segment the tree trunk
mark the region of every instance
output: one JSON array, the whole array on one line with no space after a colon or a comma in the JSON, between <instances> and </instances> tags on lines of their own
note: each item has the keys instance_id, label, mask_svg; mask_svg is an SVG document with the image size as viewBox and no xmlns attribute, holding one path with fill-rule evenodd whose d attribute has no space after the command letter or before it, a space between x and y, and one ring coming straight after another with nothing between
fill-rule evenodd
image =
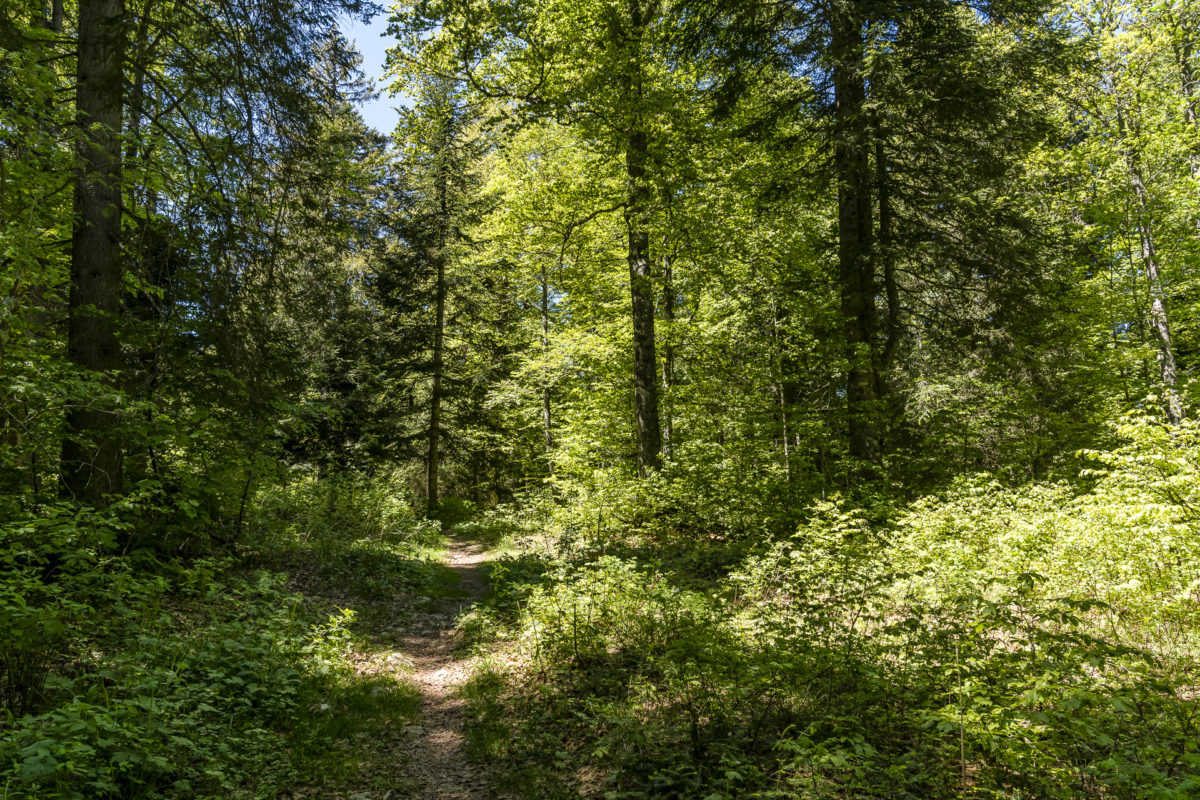
<instances>
[{"instance_id":1,"label":"tree trunk","mask_svg":"<svg viewBox=\"0 0 1200 800\"><path fill-rule=\"evenodd\" d=\"M553 474L553 461L552 456L554 445L552 426L551 387L548 377L543 377L542 404L544 435L544 441L548 467L551 475ZM541 273L541 344L544 363L548 357L549 349L549 296L548 277L546 268L544 264Z\"/></svg>"},{"instance_id":2,"label":"tree trunk","mask_svg":"<svg viewBox=\"0 0 1200 800\"><path fill-rule=\"evenodd\" d=\"M452 117L444 120L440 150L437 156L436 192L438 218L436 251L427 254L435 270L435 314L433 336L432 373L427 471L427 507L430 512L436 511L439 504L439 484L442 384L444 365L443 349L446 291L445 268L445 251L449 236L449 153L454 133L454 122Z\"/></svg>"},{"instance_id":3,"label":"tree trunk","mask_svg":"<svg viewBox=\"0 0 1200 800\"><path fill-rule=\"evenodd\" d=\"M1169 322L1165 301L1147 191L1140 164L1140 152L1135 142L1130 141L1122 107L1117 100L1117 118L1129 183L1136 199L1135 222L1138 230L1141 258L1146 279L1150 301L1148 312L1151 330L1157 344L1160 382L1164 393L1164 407L1168 421L1175 426L1183 420L1182 404L1177 389L1177 368L1171 342Z\"/></svg>"},{"instance_id":4,"label":"tree trunk","mask_svg":"<svg viewBox=\"0 0 1200 800\"><path fill-rule=\"evenodd\" d=\"M68 357L75 365L100 375L110 385L121 367L117 329L121 303L122 271L120 248L122 190L120 138L123 104L124 0L80 0L76 104L79 124L68 318ZM66 418L68 435L62 448L63 493L90 504L122 489L122 445L117 429L118 415L100 404L72 410Z\"/></svg>"},{"instance_id":5,"label":"tree trunk","mask_svg":"<svg viewBox=\"0 0 1200 800\"><path fill-rule=\"evenodd\" d=\"M1175 20L1174 24L1183 38L1172 47L1179 73L1181 94L1184 100L1183 113L1183 121L1190 130L1186 132L1191 137L1187 152L1189 171L1193 180L1200 180L1200 110L1196 93L1197 83L1193 64L1194 34L1192 29L1182 24L1182 20ZM1200 233L1200 215L1193 214L1192 225ZM1168 19L1172 18L1168 11Z\"/></svg>"},{"instance_id":6,"label":"tree trunk","mask_svg":"<svg viewBox=\"0 0 1200 800\"><path fill-rule=\"evenodd\" d=\"M876 363L873 338L877 327L873 254L872 203L868 128L864 109L866 94L863 66L862 20L853 2L834 6L832 13L832 64L835 99L834 137L835 143L835 169L838 185L839 276L847 368L846 393L849 449L851 457L877 463L880 458L880 437L879 412L876 391Z\"/></svg>"},{"instance_id":7,"label":"tree trunk","mask_svg":"<svg viewBox=\"0 0 1200 800\"><path fill-rule=\"evenodd\" d=\"M443 347L445 300L445 274L443 253L430 254L436 271L435 302L435 312L432 363L432 377L428 439L427 482L427 506L429 511L437 511L439 500L440 441L443 359Z\"/></svg>"},{"instance_id":8,"label":"tree trunk","mask_svg":"<svg viewBox=\"0 0 1200 800\"><path fill-rule=\"evenodd\" d=\"M883 349L879 363L880 379L877 389L881 402L886 399L887 387L883 376L892 366L899 346L901 331L901 311L898 285L895 272L895 253L892 248L893 220L886 153L881 133L876 131L875 151L876 155L876 188L878 200L878 241L876 253L881 264L887 309L887 326Z\"/></svg>"},{"instance_id":9,"label":"tree trunk","mask_svg":"<svg viewBox=\"0 0 1200 800\"><path fill-rule=\"evenodd\" d=\"M772 337L776 355L776 368L778 373L777 392L779 404L778 415L781 444L787 482L791 485L794 481L794 473L792 465L792 433L791 406L796 393L794 382L790 380L790 376L794 371L791 367L793 360L789 354L787 345L781 330L787 319L787 311L781 312L777 301L772 298Z\"/></svg>"},{"instance_id":10,"label":"tree trunk","mask_svg":"<svg viewBox=\"0 0 1200 800\"><path fill-rule=\"evenodd\" d=\"M1193 31L1183 24L1181 19L1173 22L1183 38L1172 47L1180 79L1180 90L1184 100L1183 113L1183 121L1191 130L1193 137L1200 133L1200 110L1196 94L1197 85L1193 61L1194 42L1192 38ZM1200 178L1200 148L1194 137L1191 145L1187 148L1190 175L1194 178Z\"/></svg>"},{"instance_id":11,"label":"tree trunk","mask_svg":"<svg viewBox=\"0 0 1200 800\"><path fill-rule=\"evenodd\" d=\"M634 379L634 406L639 476L644 477L659 468L661 443L655 333L655 313L654 290L650 264L648 222L650 193L646 178L649 149L642 108L644 101L640 57L641 35L644 24L640 0L629 0L629 11L632 30L631 57L627 77L627 100L633 107L630 132L626 144L628 259L632 308Z\"/></svg>"},{"instance_id":12,"label":"tree trunk","mask_svg":"<svg viewBox=\"0 0 1200 800\"><path fill-rule=\"evenodd\" d=\"M672 342L674 335L675 305L675 292L672 282L672 257L668 254L663 257L663 315L667 325L667 332L664 342L662 372L662 390L666 400L666 407L663 422L663 434L662 453L667 460L672 459L674 440L673 420L674 350Z\"/></svg>"},{"instance_id":13,"label":"tree trunk","mask_svg":"<svg viewBox=\"0 0 1200 800\"><path fill-rule=\"evenodd\" d=\"M1177 368L1171 341L1169 322L1152 226L1147 208L1146 188L1136 158L1129 159L1130 182L1137 198L1137 223L1143 267L1147 282L1150 301L1149 314L1150 326L1158 348L1157 359L1159 367L1159 377L1164 393L1164 404L1168 421L1172 424L1179 424L1183 418L1182 404L1177 389Z\"/></svg>"},{"instance_id":14,"label":"tree trunk","mask_svg":"<svg viewBox=\"0 0 1200 800\"><path fill-rule=\"evenodd\" d=\"M635 416L637 429L639 474L644 477L660 467L661 436L659 424L653 284L651 276L644 193L640 187L645 171L638 163L645 156L646 134L640 132L631 136L627 165L630 180L628 254L632 308Z\"/></svg>"},{"instance_id":15,"label":"tree trunk","mask_svg":"<svg viewBox=\"0 0 1200 800\"><path fill-rule=\"evenodd\" d=\"M65 12L63 0L52 0L47 8L43 8L38 21L45 29L55 32L62 32L65 18Z\"/></svg>"}]
</instances>

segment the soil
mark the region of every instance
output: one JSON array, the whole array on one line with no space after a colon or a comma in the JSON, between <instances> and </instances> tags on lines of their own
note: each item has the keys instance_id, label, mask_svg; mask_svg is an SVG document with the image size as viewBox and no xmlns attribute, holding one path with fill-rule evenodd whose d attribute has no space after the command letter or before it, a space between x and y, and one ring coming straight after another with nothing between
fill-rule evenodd
<instances>
[{"instance_id":1,"label":"soil","mask_svg":"<svg viewBox=\"0 0 1200 800\"><path fill-rule=\"evenodd\" d=\"M414 614L403 637L401 651L414 668L408 679L421 693L423 718L417 725L408 728L407 772L416 789L412 797L416 800L481 800L494 796L488 791L489 775L481 765L468 763L463 745L464 701L457 697L457 691L470 677L470 663L456 654L458 639L454 628L457 617L483 595L485 587L479 574L479 566L487 559L482 545L457 537L451 537L447 564L458 576L462 597L435 602L425 609Z\"/></svg>"}]
</instances>

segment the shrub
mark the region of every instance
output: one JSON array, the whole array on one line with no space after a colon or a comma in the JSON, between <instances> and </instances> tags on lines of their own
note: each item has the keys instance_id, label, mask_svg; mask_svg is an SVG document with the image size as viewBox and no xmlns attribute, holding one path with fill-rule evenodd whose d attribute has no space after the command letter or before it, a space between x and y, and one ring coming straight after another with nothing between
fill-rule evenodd
<instances>
[{"instance_id":1,"label":"shrub","mask_svg":"<svg viewBox=\"0 0 1200 800\"><path fill-rule=\"evenodd\" d=\"M739 546L716 525L703 536L673 527L682 517L666 503L668 483L578 491L578 504L549 509L548 520L567 545L539 549L532 563L515 554L494 572L497 617L509 620L527 670L485 674L490 686L507 681L507 712L473 694L488 752L506 761L527 796L603 796L607 798L860 797L933 798L1187 798L1200 793L1200 633L1197 574L1200 546L1200 426L1163 427L1133 417L1119 429L1127 444L1111 452L1089 454L1097 466L1076 482L1005 487L987 476L960 480L940 496L924 498L891 515L835 499L810 506L794 531ZM496 747L506 725L512 745Z\"/></svg>"},{"instance_id":2,"label":"shrub","mask_svg":"<svg viewBox=\"0 0 1200 800\"><path fill-rule=\"evenodd\" d=\"M51 679L53 701L47 710L18 717L0 739L0 761L11 764L4 777L10 797L68 798L110 796L219 796L230 794L277 759L282 743L280 732L299 712L303 682L320 673L342 640L344 622L312 629L299 612L299 599L282 591L280 578L262 573L243 579L229 577L217 580L201 568L191 586L129 576L116 583L106 617L79 642L73 663Z\"/></svg>"}]
</instances>

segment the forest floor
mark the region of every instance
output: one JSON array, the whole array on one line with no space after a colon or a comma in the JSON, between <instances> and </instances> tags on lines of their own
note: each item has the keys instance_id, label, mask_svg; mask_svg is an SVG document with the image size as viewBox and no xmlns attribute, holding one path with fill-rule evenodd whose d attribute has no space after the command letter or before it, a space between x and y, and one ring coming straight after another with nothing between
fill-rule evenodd
<instances>
[{"instance_id":1,"label":"forest floor","mask_svg":"<svg viewBox=\"0 0 1200 800\"><path fill-rule=\"evenodd\" d=\"M485 587L479 574L479 565L487 559L484 546L458 537L451 537L447 564L458 576L458 598L435 601L426 609L414 615L403 641L403 652L412 663L414 671L408 678L420 692L422 715L420 724L409 728L407 770L416 787L415 800L468 800L487 796L489 777L480 765L468 763L463 743L465 701L457 694L471 675L469 661L458 657L455 623L459 615L483 595Z\"/></svg>"},{"instance_id":2,"label":"forest floor","mask_svg":"<svg viewBox=\"0 0 1200 800\"><path fill-rule=\"evenodd\" d=\"M471 659L466 653L456 621L487 592L479 568L489 559L485 545L452 535L439 562L424 561L419 568L434 570L437 578L418 595L396 590L366 601L342 581L313 578L311 569L293 572L296 587L328 608L356 608L355 641L348 656L353 669L344 690L317 709L323 734L312 733L330 749L310 759L298 784L283 797L304 800L477 800L497 797L490 791L491 775L485 766L469 762L464 747L465 702L458 692L471 676Z\"/></svg>"}]
</instances>

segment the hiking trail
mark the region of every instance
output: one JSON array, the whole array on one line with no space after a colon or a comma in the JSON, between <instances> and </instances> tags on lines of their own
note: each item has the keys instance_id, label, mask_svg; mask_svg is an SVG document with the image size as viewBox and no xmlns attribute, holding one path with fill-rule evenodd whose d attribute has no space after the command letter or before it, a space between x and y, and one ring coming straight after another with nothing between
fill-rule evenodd
<instances>
[{"instance_id":1,"label":"hiking trail","mask_svg":"<svg viewBox=\"0 0 1200 800\"><path fill-rule=\"evenodd\" d=\"M470 677L470 662L457 657L455 623L460 614L475 603L486 591L478 567L487 560L484 545L458 537L450 537L447 566L457 574L460 597L430 601L430 605L414 614L402 639L402 652L411 662L414 671L406 678L421 694L422 720L407 729L410 746L406 772L416 786L413 800L479 800L489 796L487 771L479 765L468 763L463 740L465 701L455 695Z\"/></svg>"}]
</instances>

